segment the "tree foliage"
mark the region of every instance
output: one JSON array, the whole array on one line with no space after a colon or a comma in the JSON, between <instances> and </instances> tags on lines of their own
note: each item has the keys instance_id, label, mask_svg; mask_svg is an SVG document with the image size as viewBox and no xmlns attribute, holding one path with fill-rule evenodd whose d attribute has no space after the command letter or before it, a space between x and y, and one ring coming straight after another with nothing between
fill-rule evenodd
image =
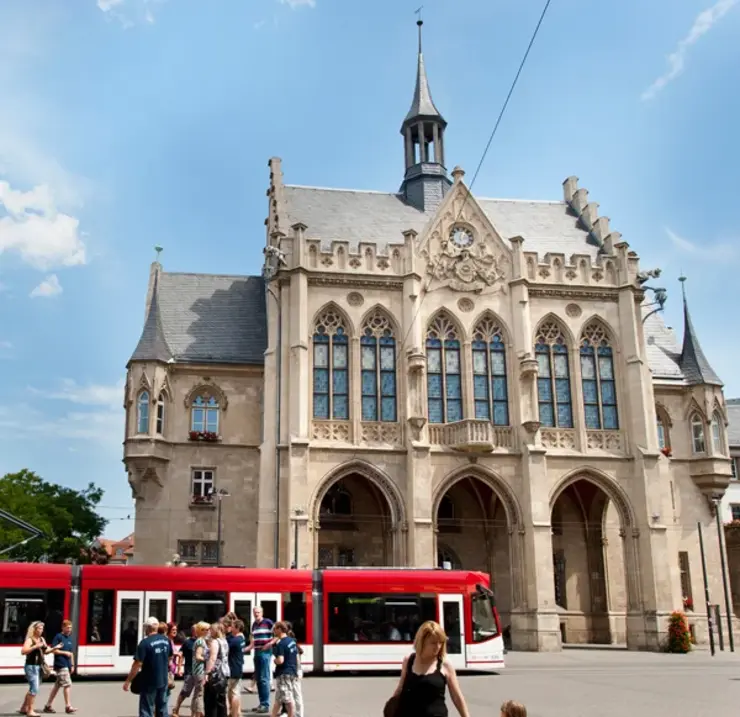
<instances>
[{"instance_id":1,"label":"tree foliage","mask_svg":"<svg viewBox=\"0 0 740 717\"><path fill-rule=\"evenodd\" d=\"M0 507L15 517L28 523L43 532L43 536L33 539L26 544L0 556L3 560L63 562L70 560L81 563L106 562L105 551L98 547L95 541L102 533L107 521L95 511L103 496L103 490L90 483L82 492L45 481L33 472L23 468L20 472L7 474L0 479ZM30 536L27 532L0 518L0 550L14 546Z\"/></svg>"}]
</instances>

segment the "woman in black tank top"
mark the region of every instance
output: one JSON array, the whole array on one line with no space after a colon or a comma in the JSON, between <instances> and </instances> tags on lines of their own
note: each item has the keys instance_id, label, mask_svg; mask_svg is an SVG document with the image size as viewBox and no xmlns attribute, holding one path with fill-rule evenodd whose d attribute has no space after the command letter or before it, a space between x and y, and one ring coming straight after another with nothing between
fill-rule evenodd
<instances>
[{"instance_id":1,"label":"woman in black tank top","mask_svg":"<svg viewBox=\"0 0 740 717\"><path fill-rule=\"evenodd\" d=\"M447 637L441 626L435 622L429 620L419 628L415 637L414 652L404 660L401 677L394 695L398 700L398 709L395 717L447 717L448 712L445 700L446 688L449 687L451 699L461 717L469 717L468 710L458 682L455 670L446 658Z\"/></svg>"}]
</instances>

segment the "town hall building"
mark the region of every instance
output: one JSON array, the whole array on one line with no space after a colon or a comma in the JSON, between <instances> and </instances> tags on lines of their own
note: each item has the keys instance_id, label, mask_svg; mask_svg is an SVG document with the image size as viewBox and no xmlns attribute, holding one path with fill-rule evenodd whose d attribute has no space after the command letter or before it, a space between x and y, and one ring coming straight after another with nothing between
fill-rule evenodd
<instances>
[{"instance_id":1,"label":"town hall building","mask_svg":"<svg viewBox=\"0 0 740 717\"><path fill-rule=\"evenodd\" d=\"M714 512L731 476L722 385L699 345L685 299L682 343L664 323L659 311L666 296L629 246L573 176L565 180L555 201L491 199L471 195L460 166L448 171L445 119L433 102L420 50L415 91L401 129L404 172L397 192L291 186L289 161L270 159L263 275L245 276L169 273L156 261L151 269L143 332L128 364L124 461L136 504L136 563L165 564L176 554L185 564L315 568L329 565L447 567L489 572L500 612L515 649L557 650L564 642L622 644L634 649L656 649L665 637L669 612L686 608L698 642L707 639L706 614L692 608L703 596L697 521L703 525L711 592L721 596L721 575Z\"/></svg>"}]
</instances>

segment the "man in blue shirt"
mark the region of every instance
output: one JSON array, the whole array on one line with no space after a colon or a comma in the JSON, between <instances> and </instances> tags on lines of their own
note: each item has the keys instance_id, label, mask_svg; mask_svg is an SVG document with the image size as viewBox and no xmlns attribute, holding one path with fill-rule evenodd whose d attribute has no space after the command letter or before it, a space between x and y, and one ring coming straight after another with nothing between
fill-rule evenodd
<instances>
[{"instance_id":1,"label":"man in blue shirt","mask_svg":"<svg viewBox=\"0 0 740 717\"><path fill-rule=\"evenodd\" d=\"M166 635L158 634L159 620L151 616L144 624L145 637L137 646L133 664L123 686L124 691L129 691L133 680L140 672L139 699L139 717L154 717L155 709L158 714L168 715L167 694L168 688L169 664L172 653L171 643Z\"/></svg>"},{"instance_id":2,"label":"man in blue shirt","mask_svg":"<svg viewBox=\"0 0 740 717\"><path fill-rule=\"evenodd\" d=\"M195 680L192 673L194 652L196 639L195 634L195 626L191 626L191 635L183 644L177 656L178 662L178 674L183 676L183 684L172 713L172 717L179 717L179 710L183 702L192 695L195 684Z\"/></svg>"},{"instance_id":3,"label":"man in blue shirt","mask_svg":"<svg viewBox=\"0 0 740 717\"><path fill-rule=\"evenodd\" d=\"M229 707L229 714L236 716L241 715L241 681L244 669L244 653L246 645L246 640L243 633L244 623L240 620L236 619L232 621L224 621L227 635L226 639L229 647L229 654L228 659L230 675L227 696Z\"/></svg>"},{"instance_id":4,"label":"man in blue shirt","mask_svg":"<svg viewBox=\"0 0 740 717\"><path fill-rule=\"evenodd\" d=\"M72 624L71 620L63 620L61 632L55 636L51 643L52 647L51 651L54 655L54 661L53 665L56 675L56 681L44 708L44 713L54 713L53 703L60 689L62 688L66 714L72 714L78 710L71 705L70 695L72 682L71 673L74 669L74 654L71 636Z\"/></svg>"},{"instance_id":5,"label":"man in blue shirt","mask_svg":"<svg viewBox=\"0 0 740 717\"><path fill-rule=\"evenodd\" d=\"M295 639L288 636L289 628L285 622L279 621L274 626L275 641L273 650L275 657L276 696L272 711L272 717L278 717L283 708L288 717L295 717L295 706L297 702L301 702L301 687L298 675L298 648Z\"/></svg>"}]
</instances>

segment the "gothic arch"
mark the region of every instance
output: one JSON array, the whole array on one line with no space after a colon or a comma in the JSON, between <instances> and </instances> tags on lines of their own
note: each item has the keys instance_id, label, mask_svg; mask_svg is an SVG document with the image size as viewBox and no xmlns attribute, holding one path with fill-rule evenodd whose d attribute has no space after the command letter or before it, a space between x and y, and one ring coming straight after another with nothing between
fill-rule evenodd
<instances>
[{"instance_id":1,"label":"gothic arch","mask_svg":"<svg viewBox=\"0 0 740 717\"><path fill-rule=\"evenodd\" d=\"M470 334L472 339L476 328L480 322L489 319L501 329L503 342L507 349L511 347L511 333L508 326L499 315L489 309L483 309L474 319L471 324Z\"/></svg>"},{"instance_id":2,"label":"gothic arch","mask_svg":"<svg viewBox=\"0 0 740 717\"><path fill-rule=\"evenodd\" d=\"M355 336L355 332L354 327L347 313L334 301L329 301L320 308L313 316L310 326L311 336L313 336L319 323L319 321L323 314L329 311L333 311L337 313L339 317L343 320L345 324L346 334L349 338Z\"/></svg>"},{"instance_id":3,"label":"gothic arch","mask_svg":"<svg viewBox=\"0 0 740 717\"><path fill-rule=\"evenodd\" d=\"M382 305L378 303L373 306L364 313L358 325L360 333L363 331L365 324L376 312L383 315L389 321L391 329L393 333L393 337L397 340L402 337L399 323L398 322L392 312Z\"/></svg>"},{"instance_id":4,"label":"gothic arch","mask_svg":"<svg viewBox=\"0 0 740 717\"><path fill-rule=\"evenodd\" d=\"M705 425L708 424L708 418L706 412L699 404L693 396L689 402L684 414L684 419L690 423L694 414L698 414Z\"/></svg>"},{"instance_id":5,"label":"gothic arch","mask_svg":"<svg viewBox=\"0 0 740 717\"><path fill-rule=\"evenodd\" d=\"M727 416L726 409L722 402L715 396L714 400L713 405L712 415L718 414L722 420L725 427L728 423L728 419Z\"/></svg>"},{"instance_id":6,"label":"gothic arch","mask_svg":"<svg viewBox=\"0 0 740 717\"><path fill-rule=\"evenodd\" d=\"M475 478L480 480L491 488L493 492L501 501L505 510L509 527L518 526L522 528L524 524L521 509L513 492L503 479L491 470L482 466L470 464L454 469L443 478L433 492L432 511L433 520L435 519L442 499L452 486L466 478Z\"/></svg>"},{"instance_id":7,"label":"gothic arch","mask_svg":"<svg viewBox=\"0 0 740 717\"><path fill-rule=\"evenodd\" d=\"M457 332L457 339L461 342L461 346L467 339L467 335L461 322L453 313L446 308L442 307L434 312L426 321L423 340L425 344L430 329L437 320L439 318L445 318L450 322Z\"/></svg>"},{"instance_id":8,"label":"gothic arch","mask_svg":"<svg viewBox=\"0 0 740 717\"><path fill-rule=\"evenodd\" d=\"M608 322L604 318L597 314L593 314L584 321L581 325L578 332L578 347L580 348L582 338L584 330L590 325L595 323L600 325L603 329L607 340L616 353L620 352L620 345L616 333Z\"/></svg>"},{"instance_id":9,"label":"gothic arch","mask_svg":"<svg viewBox=\"0 0 740 717\"><path fill-rule=\"evenodd\" d=\"M581 480L590 482L602 490L614 504L618 511L622 528L636 528L637 524L635 514L628 496L621 486L610 476L599 469L583 466L570 471L563 476L550 495L550 515L559 497L567 487Z\"/></svg>"},{"instance_id":10,"label":"gothic arch","mask_svg":"<svg viewBox=\"0 0 740 717\"><path fill-rule=\"evenodd\" d=\"M665 426L669 429L673 427L672 419L670 413L664 404L660 401L656 401L655 406L655 411L657 416L661 418L664 422Z\"/></svg>"},{"instance_id":11,"label":"gothic arch","mask_svg":"<svg viewBox=\"0 0 740 717\"><path fill-rule=\"evenodd\" d=\"M217 401L221 410L226 411L228 404L228 400L226 394L220 387L213 383L200 383L191 389L185 397L185 407L189 409L197 396L206 396L215 398Z\"/></svg>"},{"instance_id":12,"label":"gothic arch","mask_svg":"<svg viewBox=\"0 0 740 717\"><path fill-rule=\"evenodd\" d=\"M309 502L308 514L313 521L319 521L319 512L322 501L331 487L344 478L353 474L359 475L371 482L379 491L387 501L391 513L392 523L396 527L406 524L406 514L404 501L399 489L391 478L383 471L377 467L361 459L348 461L333 469L321 479L313 493Z\"/></svg>"},{"instance_id":13,"label":"gothic arch","mask_svg":"<svg viewBox=\"0 0 740 717\"><path fill-rule=\"evenodd\" d=\"M559 327L563 334L568 349L571 349L577 345L575 337L565 321L554 313L550 312L541 318L537 323L531 339L531 345L534 346L537 342L537 337L541 327L548 322L553 322Z\"/></svg>"},{"instance_id":14,"label":"gothic arch","mask_svg":"<svg viewBox=\"0 0 740 717\"><path fill-rule=\"evenodd\" d=\"M146 390L151 394L153 390L153 383L148 377L145 370L141 374L136 393L137 398L142 390Z\"/></svg>"}]
</instances>

